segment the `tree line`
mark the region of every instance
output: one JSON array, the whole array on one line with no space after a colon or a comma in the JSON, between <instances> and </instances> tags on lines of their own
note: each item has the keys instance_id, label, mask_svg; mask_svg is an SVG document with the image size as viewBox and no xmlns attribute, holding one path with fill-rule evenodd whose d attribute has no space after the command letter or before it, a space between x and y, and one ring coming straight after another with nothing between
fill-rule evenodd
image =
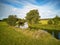
<instances>
[{"instance_id":1,"label":"tree line","mask_svg":"<svg viewBox=\"0 0 60 45\"><path fill-rule=\"evenodd\" d=\"M29 26L35 24L39 24L40 18L40 16L38 10L34 9L35 10L30 10L26 15L25 19L23 19L17 18L17 15L9 15L8 18L3 19L3 21L5 21L11 26L19 25L18 26L19 28L20 25L24 25L25 21L26 23L27 21ZM51 24L58 25L59 21L60 21L60 17L59 16L55 16L54 18L48 20L48 24Z\"/></svg>"}]
</instances>

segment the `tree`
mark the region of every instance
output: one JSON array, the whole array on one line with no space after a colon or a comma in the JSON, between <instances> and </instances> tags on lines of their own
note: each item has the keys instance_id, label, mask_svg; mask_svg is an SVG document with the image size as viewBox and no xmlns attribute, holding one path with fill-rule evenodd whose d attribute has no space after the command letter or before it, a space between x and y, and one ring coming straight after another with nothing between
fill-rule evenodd
<instances>
[{"instance_id":1,"label":"tree","mask_svg":"<svg viewBox=\"0 0 60 45\"><path fill-rule=\"evenodd\" d=\"M51 19L49 19L48 22L48 24L53 24L53 20Z\"/></svg>"},{"instance_id":2,"label":"tree","mask_svg":"<svg viewBox=\"0 0 60 45\"><path fill-rule=\"evenodd\" d=\"M38 10L29 10L31 11L27 13L26 18L27 22L30 24L34 24L38 23L40 17L39 14Z\"/></svg>"},{"instance_id":3,"label":"tree","mask_svg":"<svg viewBox=\"0 0 60 45\"><path fill-rule=\"evenodd\" d=\"M17 17L16 15L9 15L7 19L7 23L12 26L15 26L16 25Z\"/></svg>"},{"instance_id":4,"label":"tree","mask_svg":"<svg viewBox=\"0 0 60 45\"><path fill-rule=\"evenodd\" d=\"M6 22L7 20L7 18L3 18L5 19L1 20Z\"/></svg>"},{"instance_id":5,"label":"tree","mask_svg":"<svg viewBox=\"0 0 60 45\"><path fill-rule=\"evenodd\" d=\"M55 25L57 25L59 22L60 21L60 17L56 15L53 19Z\"/></svg>"}]
</instances>

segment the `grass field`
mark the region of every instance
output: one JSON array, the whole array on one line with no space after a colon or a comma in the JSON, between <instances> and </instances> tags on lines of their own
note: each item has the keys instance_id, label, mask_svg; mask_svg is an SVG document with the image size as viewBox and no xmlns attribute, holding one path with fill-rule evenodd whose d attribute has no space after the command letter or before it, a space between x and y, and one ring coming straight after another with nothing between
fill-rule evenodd
<instances>
[{"instance_id":1,"label":"grass field","mask_svg":"<svg viewBox=\"0 0 60 45\"><path fill-rule=\"evenodd\" d=\"M42 19L38 22L41 24L35 25L34 24L35 27L41 29L45 30L49 30L54 31L55 30L60 31L60 23L59 21L58 25L50 24L49 26L48 21L50 19ZM31 27L32 27L32 26L31 25Z\"/></svg>"},{"instance_id":2,"label":"grass field","mask_svg":"<svg viewBox=\"0 0 60 45\"><path fill-rule=\"evenodd\" d=\"M25 30L26 29L22 30L22 29L10 26L4 22L0 22L0 45L60 45L60 41L51 36L49 33L39 30L37 31L38 30L34 31L31 31L27 29Z\"/></svg>"},{"instance_id":3,"label":"grass field","mask_svg":"<svg viewBox=\"0 0 60 45\"><path fill-rule=\"evenodd\" d=\"M46 20L40 20L39 23L43 25L49 24L48 23L48 19Z\"/></svg>"}]
</instances>

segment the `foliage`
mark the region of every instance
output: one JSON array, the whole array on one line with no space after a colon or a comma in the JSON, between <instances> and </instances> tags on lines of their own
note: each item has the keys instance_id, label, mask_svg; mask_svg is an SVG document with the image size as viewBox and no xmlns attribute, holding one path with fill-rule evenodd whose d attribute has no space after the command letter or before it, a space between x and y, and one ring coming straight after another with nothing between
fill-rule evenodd
<instances>
[{"instance_id":1,"label":"foliage","mask_svg":"<svg viewBox=\"0 0 60 45\"><path fill-rule=\"evenodd\" d=\"M53 20L51 19L49 19L48 22L48 24L53 24Z\"/></svg>"},{"instance_id":2,"label":"foliage","mask_svg":"<svg viewBox=\"0 0 60 45\"><path fill-rule=\"evenodd\" d=\"M16 25L17 17L16 15L9 15L7 19L7 23L12 26L15 26Z\"/></svg>"},{"instance_id":3,"label":"foliage","mask_svg":"<svg viewBox=\"0 0 60 45\"><path fill-rule=\"evenodd\" d=\"M60 17L56 15L53 19L55 25L59 24L60 18Z\"/></svg>"},{"instance_id":4,"label":"foliage","mask_svg":"<svg viewBox=\"0 0 60 45\"><path fill-rule=\"evenodd\" d=\"M26 19L20 19L16 22L19 28L21 24L22 27L26 21L24 20Z\"/></svg>"},{"instance_id":5,"label":"foliage","mask_svg":"<svg viewBox=\"0 0 60 45\"><path fill-rule=\"evenodd\" d=\"M40 17L39 14L38 10L31 10L31 11L27 13L26 18L27 22L31 24L39 23L38 22Z\"/></svg>"},{"instance_id":6,"label":"foliage","mask_svg":"<svg viewBox=\"0 0 60 45\"><path fill-rule=\"evenodd\" d=\"M7 20L7 18L3 18L5 19L1 20L6 22Z\"/></svg>"}]
</instances>

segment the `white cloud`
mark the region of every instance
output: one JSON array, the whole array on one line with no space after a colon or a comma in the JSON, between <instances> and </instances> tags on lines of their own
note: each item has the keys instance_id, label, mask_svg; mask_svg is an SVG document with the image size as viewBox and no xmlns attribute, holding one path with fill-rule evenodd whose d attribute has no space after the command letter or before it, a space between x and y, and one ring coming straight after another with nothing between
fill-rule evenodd
<instances>
[{"instance_id":1,"label":"white cloud","mask_svg":"<svg viewBox=\"0 0 60 45\"><path fill-rule=\"evenodd\" d=\"M51 16L51 18L55 16L59 11L55 11L53 7L51 6L43 5L45 6L39 6L33 5L29 3L30 4L25 5L24 8L20 9L17 9L17 11L18 13L19 11L18 16L24 18L26 15L26 13L33 9L38 9L38 10L40 14L41 18L50 18Z\"/></svg>"},{"instance_id":2,"label":"white cloud","mask_svg":"<svg viewBox=\"0 0 60 45\"><path fill-rule=\"evenodd\" d=\"M39 6L31 4L32 3L24 2L25 3L21 2L22 5L24 5L23 8L16 8L10 5L2 4L2 5L4 8L4 10L2 9L3 12L0 13L1 16L2 14L2 17L8 17L8 15L12 14L16 15L15 14L20 18L24 18L26 15L26 13L33 9L38 9L38 10L40 14L41 18L50 18L51 16L51 18L55 16L56 14L60 14L60 10L55 10L53 5L50 5L50 3L48 4ZM17 3L19 3L18 0ZM34 0L34 1L35 1L36 0Z\"/></svg>"}]
</instances>

